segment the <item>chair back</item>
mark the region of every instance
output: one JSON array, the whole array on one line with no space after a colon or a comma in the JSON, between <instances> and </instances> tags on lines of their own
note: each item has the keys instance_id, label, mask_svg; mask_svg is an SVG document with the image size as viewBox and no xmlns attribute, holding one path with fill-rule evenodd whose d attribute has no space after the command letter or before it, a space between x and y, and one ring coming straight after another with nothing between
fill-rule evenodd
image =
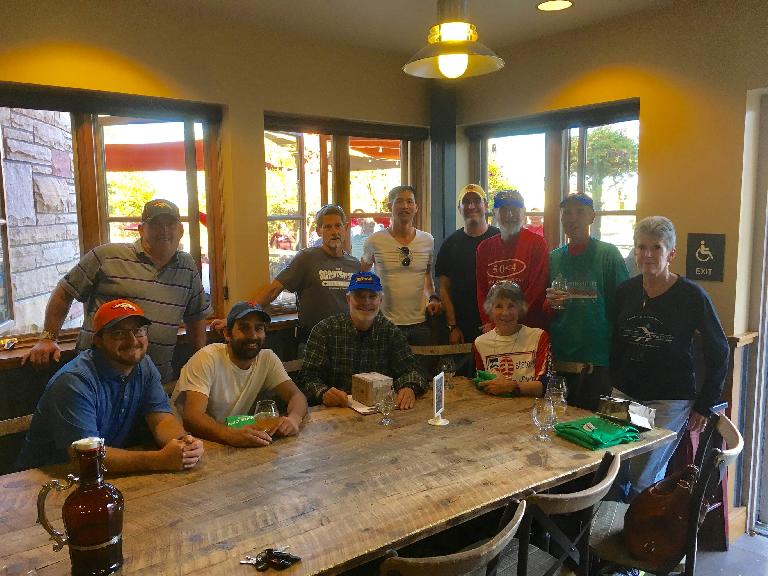
<instances>
[{"instance_id":1,"label":"chair back","mask_svg":"<svg viewBox=\"0 0 768 576\"><path fill-rule=\"evenodd\" d=\"M448 576L461 576L486 566L486 574L494 571L497 558L510 543L517 531L526 509L526 503L524 502L512 503L507 508L508 513L511 506L517 506L514 515L498 533L495 537L473 548L445 556L422 558L403 558L397 556L388 558L380 565L379 576L429 576L433 575Z\"/></svg>"},{"instance_id":2,"label":"chair back","mask_svg":"<svg viewBox=\"0 0 768 576\"><path fill-rule=\"evenodd\" d=\"M602 463L608 466L602 465L596 474L593 485L581 491L565 494L536 494L527 498L529 504L538 506L546 515L553 515L570 513L586 509L601 501L606 496L618 474L620 466L620 457L607 452Z\"/></svg>"},{"instance_id":3,"label":"chair back","mask_svg":"<svg viewBox=\"0 0 768 576\"><path fill-rule=\"evenodd\" d=\"M743 450L744 442L741 434L731 420L723 413L713 413L710 417L703 435L707 435L705 445L700 445L700 449L697 455L697 463L700 462L699 474L692 492L689 510L689 521L686 539L684 576L693 576L695 568L698 534L705 509L708 505L706 499L711 496L724 477L726 465L733 462ZM721 447L724 442L725 448Z\"/></svg>"}]
</instances>

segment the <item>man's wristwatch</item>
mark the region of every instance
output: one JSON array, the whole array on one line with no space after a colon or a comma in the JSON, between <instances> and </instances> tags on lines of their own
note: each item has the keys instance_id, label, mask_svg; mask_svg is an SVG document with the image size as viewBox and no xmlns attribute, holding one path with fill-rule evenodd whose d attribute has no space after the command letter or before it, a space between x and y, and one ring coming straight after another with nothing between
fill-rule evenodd
<instances>
[{"instance_id":1,"label":"man's wristwatch","mask_svg":"<svg viewBox=\"0 0 768 576\"><path fill-rule=\"evenodd\" d=\"M434 300L440 301L440 297L436 294L431 294L428 300L430 303Z\"/></svg>"},{"instance_id":2,"label":"man's wristwatch","mask_svg":"<svg viewBox=\"0 0 768 576\"><path fill-rule=\"evenodd\" d=\"M57 341L57 335L50 331L44 329L40 334L39 337L40 340L47 339L52 341L55 342Z\"/></svg>"}]
</instances>

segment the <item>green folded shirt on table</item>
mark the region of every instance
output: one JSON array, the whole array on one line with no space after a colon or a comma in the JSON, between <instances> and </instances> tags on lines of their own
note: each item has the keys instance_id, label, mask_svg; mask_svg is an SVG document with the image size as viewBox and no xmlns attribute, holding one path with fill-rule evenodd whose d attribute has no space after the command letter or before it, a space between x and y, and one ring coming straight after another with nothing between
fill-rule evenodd
<instances>
[{"instance_id":1,"label":"green folded shirt on table","mask_svg":"<svg viewBox=\"0 0 768 576\"><path fill-rule=\"evenodd\" d=\"M496 374L486 371L480 370L476 370L476 377L472 379L477 389L484 392L484 388L480 384L484 382L492 380L496 378ZM516 397L513 393L509 392L509 393L496 394L495 396L500 397Z\"/></svg>"},{"instance_id":2,"label":"green folded shirt on table","mask_svg":"<svg viewBox=\"0 0 768 576\"><path fill-rule=\"evenodd\" d=\"M637 429L629 425L624 425L596 416L590 416L581 419L565 422L557 423L554 427L557 434L566 439L587 448L594 450L602 449L619 444L632 442L639 440L639 434Z\"/></svg>"}]
</instances>

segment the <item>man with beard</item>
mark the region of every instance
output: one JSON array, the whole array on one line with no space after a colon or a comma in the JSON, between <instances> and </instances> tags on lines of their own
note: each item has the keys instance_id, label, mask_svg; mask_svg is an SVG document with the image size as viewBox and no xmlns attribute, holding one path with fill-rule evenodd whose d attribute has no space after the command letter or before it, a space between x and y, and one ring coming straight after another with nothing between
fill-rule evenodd
<instances>
[{"instance_id":1,"label":"man with beard","mask_svg":"<svg viewBox=\"0 0 768 576\"><path fill-rule=\"evenodd\" d=\"M323 320L312 330L307 346L301 374L301 384L308 398L315 403L331 406L346 406L351 388L352 375L367 372L376 372L393 377L393 386L397 393L396 404L401 410L413 408L416 397L424 394L425 382L403 333L379 312L382 301L382 286L379 277L370 272L353 274L347 292L348 314L340 314Z\"/></svg>"},{"instance_id":2,"label":"man with beard","mask_svg":"<svg viewBox=\"0 0 768 576\"><path fill-rule=\"evenodd\" d=\"M228 314L224 334L227 342L210 344L195 353L182 370L172 399L187 429L205 439L240 447L254 447L270 445L274 436L296 435L307 410L307 400L287 374L280 360L272 350L263 348L266 336L266 327L272 319L259 305L243 301L235 304ZM254 404L259 395L268 392L275 392L287 405L287 415L281 417L273 429L264 432L251 424L241 428L229 427L224 423L227 416L252 414Z\"/></svg>"},{"instance_id":3,"label":"man with beard","mask_svg":"<svg viewBox=\"0 0 768 576\"><path fill-rule=\"evenodd\" d=\"M179 470L193 468L203 454L203 443L186 433L172 413L167 397L161 386L159 372L146 355L148 345L147 328L151 323L137 305L127 300L112 300L100 306L93 318L93 346L62 367L50 380L37 406L24 447L16 463L18 470L68 461L72 442L89 437L102 437L106 447L105 467L112 473ZM143 417L160 450L122 450L132 443L132 429Z\"/></svg>"},{"instance_id":4,"label":"man with beard","mask_svg":"<svg viewBox=\"0 0 768 576\"><path fill-rule=\"evenodd\" d=\"M483 241L499 233L498 228L488 225L486 218L487 206L486 194L481 186L474 184L468 184L458 194L458 208L464 220L464 227L451 234L443 243L437 256L435 270L439 279L440 295L446 315L449 331L449 343L454 344L474 341L480 334L480 318L477 302L477 282L471 271L476 270L476 253L478 245Z\"/></svg>"},{"instance_id":5,"label":"man with beard","mask_svg":"<svg viewBox=\"0 0 768 576\"><path fill-rule=\"evenodd\" d=\"M160 372L163 384L168 385L175 377L172 362L179 326L183 321L191 346L196 350L206 344L205 321L211 310L195 261L190 254L178 250L183 231L178 207L168 200L156 199L145 203L139 228L140 237L134 244L118 243L103 244L83 255L78 264L65 275L52 293L46 309L44 327L39 340L21 362L29 360L35 365L47 365L52 359L59 362L61 350L57 343L58 334L75 299L84 303L85 316L77 343L77 351L89 349L95 331L92 325L95 312L104 302L119 298L127 298L141 305L152 323L149 327L148 340L148 354Z\"/></svg>"},{"instance_id":6,"label":"man with beard","mask_svg":"<svg viewBox=\"0 0 768 576\"><path fill-rule=\"evenodd\" d=\"M528 308L525 325L547 329L547 320L542 309L548 280L548 259L546 243L544 238L522 227L526 221L525 204L522 196L518 190L501 190L494 198L494 218L500 230L500 234L483 241L478 245L476 257L477 304L484 325L484 333L493 327L484 309L484 304L491 286L501 280L515 282L523 291Z\"/></svg>"},{"instance_id":7,"label":"man with beard","mask_svg":"<svg viewBox=\"0 0 768 576\"><path fill-rule=\"evenodd\" d=\"M325 205L316 213L317 232L322 241L322 246L302 249L271 283L258 290L252 301L263 307L273 301L284 289L297 294L298 324L297 338L300 343L305 342L313 326L323 319L346 310L345 292L349 279L353 273L360 270L360 262L344 250L344 244L347 231L346 215L339 205ZM219 328L218 323L213 326Z\"/></svg>"}]
</instances>

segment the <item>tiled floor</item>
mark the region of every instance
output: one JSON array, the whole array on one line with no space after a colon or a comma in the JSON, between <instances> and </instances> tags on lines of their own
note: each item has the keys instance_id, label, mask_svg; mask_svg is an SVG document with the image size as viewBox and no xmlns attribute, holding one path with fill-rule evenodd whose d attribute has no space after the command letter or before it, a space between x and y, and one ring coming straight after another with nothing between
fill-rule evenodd
<instances>
[{"instance_id":1,"label":"tiled floor","mask_svg":"<svg viewBox=\"0 0 768 576\"><path fill-rule=\"evenodd\" d=\"M754 536L749 536L745 534L731 544L728 552L710 552L700 551L697 556L696 576L768 576L768 537L758 535Z\"/></svg>"}]
</instances>

